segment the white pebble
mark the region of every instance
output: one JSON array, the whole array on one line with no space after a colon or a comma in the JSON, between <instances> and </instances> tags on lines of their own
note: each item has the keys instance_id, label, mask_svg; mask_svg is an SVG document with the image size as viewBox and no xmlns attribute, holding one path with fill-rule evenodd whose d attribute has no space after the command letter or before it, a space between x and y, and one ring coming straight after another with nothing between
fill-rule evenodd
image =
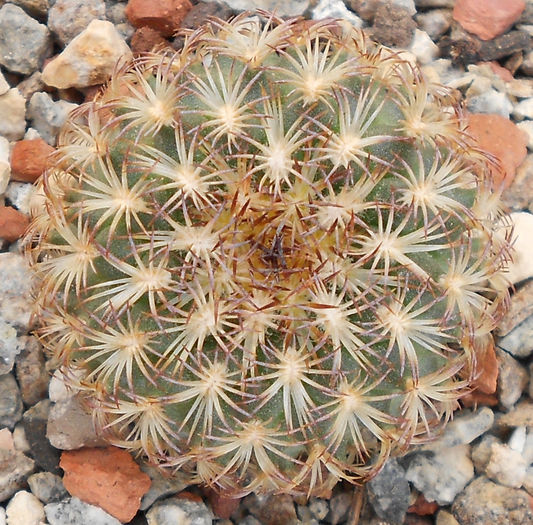
<instances>
[{"instance_id":1,"label":"white pebble","mask_svg":"<svg viewBox=\"0 0 533 525\"><path fill-rule=\"evenodd\" d=\"M491 449L491 456L488 464L486 468L486 475L494 481L502 485L513 488L520 488L525 480L527 465L522 455L505 444L493 443Z\"/></svg>"},{"instance_id":2,"label":"white pebble","mask_svg":"<svg viewBox=\"0 0 533 525\"><path fill-rule=\"evenodd\" d=\"M512 434L508 442L508 446L513 450L521 454L524 450L526 442L526 426L520 426L515 429Z\"/></svg>"},{"instance_id":3,"label":"white pebble","mask_svg":"<svg viewBox=\"0 0 533 525\"><path fill-rule=\"evenodd\" d=\"M517 123L517 127L522 130L527 134L528 138L528 142L527 147L531 150L533 150L533 120L524 120L524 121Z\"/></svg>"},{"instance_id":4,"label":"white pebble","mask_svg":"<svg viewBox=\"0 0 533 525\"><path fill-rule=\"evenodd\" d=\"M16 493L9 502L6 508L7 525L40 525L45 519L44 506L34 495L27 491L21 490Z\"/></svg>"},{"instance_id":5,"label":"white pebble","mask_svg":"<svg viewBox=\"0 0 533 525\"><path fill-rule=\"evenodd\" d=\"M131 51L111 22L99 20L93 20L85 30L75 37L59 55L45 66L42 73L42 81L46 84L61 89L86 87L105 82L109 79L118 60L122 58L128 60L132 55Z\"/></svg>"},{"instance_id":6,"label":"white pebble","mask_svg":"<svg viewBox=\"0 0 533 525\"><path fill-rule=\"evenodd\" d=\"M2 95L0 95L0 136L3 136L9 140L18 140L23 137L26 126L25 116L26 108L26 101L17 88L12 88Z\"/></svg>"},{"instance_id":7,"label":"white pebble","mask_svg":"<svg viewBox=\"0 0 533 525\"><path fill-rule=\"evenodd\" d=\"M521 101L517 104L514 107L512 114L517 120L529 119L533 119L533 98L528 98Z\"/></svg>"},{"instance_id":8,"label":"white pebble","mask_svg":"<svg viewBox=\"0 0 533 525\"><path fill-rule=\"evenodd\" d=\"M416 56L420 64L425 65L430 63L436 59L439 53L439 48L432 40L428 33L422 30L416 29L413 39L409 48L410 52Z\"/></svg>"},{"instance_id":9,"label":"white pebble","mask_svg":"<svg viewBox=\"0 0 533 525\"><path fill-rule=\"evenodd\" d=\"M0 137L0 195L4 194L7 188L10 179L11 171L10 173L9 148L9 141L4 137Z\"/></svg>"},{"instance_id":10,"label":"white pebble","mask_svg":"<svg viewBox=\"0 0 533 525\"><path fill-rule=\"evenodd\" d=\"M10 87L1 71L0 72L0 95L6 94Z\"/></svg>"}]
</instances>

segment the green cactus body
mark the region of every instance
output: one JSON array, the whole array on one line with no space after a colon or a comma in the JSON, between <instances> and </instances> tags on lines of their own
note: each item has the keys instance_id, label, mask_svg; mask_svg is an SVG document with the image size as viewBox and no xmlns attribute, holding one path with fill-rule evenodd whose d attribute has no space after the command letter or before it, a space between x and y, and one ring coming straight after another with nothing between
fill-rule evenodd
<instances>
[{"instance_id":1,"label":"green cactus body","mask_svg":"<svg viewBox=\"0 0 533 525\"><path fill-rule=\"evenodd\" d=\"M99 98L80 107L63 131L54 164L41 181L42 196L30 230L30 256L41 282L36 292L40 338L92 409L96 424L113 443L143 454L164 468L189 470L195 480L242 494L251 491L327 492L339 478L357 482L374 474L391 453L431 437L450 416L475 375L476 364L505 303L506 292L500 275L509 251L509 241L499 230L497 199L486 174L496 166L466 136L461 115L448 90L427 82L417 69L388 50L366 41L360 32L337 21L309 22L268 19L265 25L243 15L230 22L215 21L186 37L182 52L148 54L119 70Z\"/></svg>"}]
</instances>

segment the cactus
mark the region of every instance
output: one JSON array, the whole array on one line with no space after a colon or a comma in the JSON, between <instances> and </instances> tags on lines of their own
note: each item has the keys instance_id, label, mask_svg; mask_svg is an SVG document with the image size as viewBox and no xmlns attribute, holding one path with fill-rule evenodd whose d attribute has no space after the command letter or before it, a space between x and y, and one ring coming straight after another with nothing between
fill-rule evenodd
<instances>
[{"instance_id":1,"label":"cactus","mask_svg":"<svg viewBox=\"0 0 533 525\"><path fill-rule=\"evenodd\" d=\"M113 444L130 449L171 472L182 468L193 480L241 495L253 491L323 494L339 480L364 481L377 472L389 455L433 437L450 417L470 385L508 297L502 274L511 249L489 172L499 169L491 157L476 148L466 131L464 118L450 91L425 79L421 71L388 49L367 41L361 32L338 21L284 21L263 13L267 21L241 15L229 22L214 19L199 30L185 34L181 52L156 51L120 67L98 98L79 107L62 132L54 162L41 180L29 235L29 256L40 282L36 292L38 335L93 414L96 426Z\"/></svg>"}]
</instances>

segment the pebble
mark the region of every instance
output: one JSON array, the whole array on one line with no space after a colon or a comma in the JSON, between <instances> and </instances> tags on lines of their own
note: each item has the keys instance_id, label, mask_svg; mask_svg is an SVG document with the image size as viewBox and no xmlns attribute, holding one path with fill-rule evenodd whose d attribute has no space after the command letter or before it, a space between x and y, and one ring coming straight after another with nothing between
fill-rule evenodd
<instances>
[{"instance_id":1,"label":"pebble","mask_svg":"<svg viewBox=\"0 0 533 525\"><path fill-rule=\"evenodd\" d=\"M214 516L207 506L203 502L173 497L158 501L147 511L146 516L148 525L175 525L179 524L196 525L212 525ZM289 525L289 522L284 522Z\"/></svg>"},{"instance_id":2,"label":"pebble","mask_svg":"<svg viewBox=\"0 0 533 525\"><path fill-rule=\"evenodd\" d=\"M22 237L28 226L29 220L27 216L9 206L0 206L0 238L10 243L15 241Z\"/></svg>"},{"instance_id":3,"label":"pebble","mask_svg":"<svg viewBox=\"0 0 533 525\"><path fill-rule=\"evenodd\" d=\"M10 87L4 76L2 72L0 70L0 96L5 94L10 88Z\"/></svg>"},{"instance_id":4,"label":"pebble","mask_svg":"<svg viewBox=\"0 0 533 525\"><path fill-rule=\"evenodd\" d=\"M496 347L496 354L498 358L499 364L498 395L498 399L502 407L507 410L511 409L521 396L527 385L529 378L527 371L523 365L506 352Z\"/></svg>"},{"instance_id":5,"label":"pebble","mask_svg":"<svg viewBox=\"0 0 533 525\"><path fill-rule=\"evenodd\" d=\"M341 0L319 0L316 5L312 10L312 19L317 20L328 18L337 18L347 20L352 25L357 28L361 28L363 24L363 21L351 11L347 9L345 3Z\"/></svg>"},{"instance_id":6,"label":"pebble","mask_svg":"<svg viewBox=\"0 0 533 525\"><path fill-rule=\"evenodd\" d=\"M23 214L29 216L32 196L35 194L35 187L29 183L10 182L5 193L5 196L16 209Z\"/></svg>"},{"instance_id":7,"label":"pebble","mask_svg":"<svg viewBox=\"0 0 533 525\"><path fill-rule=\"evenodd\" d=\"M533 150L533 121L531 120L524 120L524 121L517 123L517 127L522 131L526 133L528 137L528 141L527 146L529 150Z\"/></svg>"},{"instance_id":8,"label":"pebble","mask_svg":"<svg viewBox=\"0 0 533 525\"><path fill-rule=\"evenodd\" d=\"M520 488L525 480L527 464L522 455L505 444L493 443L491 447L491 453L490 458L485 470L487 477L502 485L513 488Z\"/></svg>"},{"instance_id":9,"label":"pebble","mask_svg":"<svg viewBox=\"0 0 533 525\"><path fill-rule=\"evenodd\" d=\"M405 472L396 459L392 458L387 461L381 471L366 485L369 501L378 516L392 525L402 525L409 506L410 490L408 481Z\"/></svg>"},{"instance_id":10,"label":"pebble","mask_svg":"<svg viewBox=\"0 0 533 525\"><path fill-rule=\"evenodd\" d=\"M529 428L533 428L533 402L530 400L524 400L517 404L507 413L503 414L497 418L495 423L500 427L516 427L525 426Z\"/></svg>"},{"instance_id":11,"label":"pebble","mask_svg":"<svg viewBox=\"0 0 533 525\"><path fill-rule=\"evenodd\" d=\"M293 0L289 1L277 0L224 0L224 4L228 6L231 10L239 12L244 11L254 11L258 9L272 12L274 10L279 17L291 17L303 15L311 5L310 0ZM204 0L207 2L219 3L218 0Z\"/></svg>"},{"instance_id":12,"label":"pebble","mask_svg":"<svg viewBox=\"0 0 533 525\"><path fill-rule=\"evenodd\" d=\"M131 51L124 40L111 22L99 20L93 20L84 31L77 35L61 53L47 64L43 70L42 81L49 86L64 89L72 87L81 88L103 83L109 79L119 59L127 60L132 57ZM37 127L41 134L41 130Z\"/></svg>"},{"instance_id":13,"label":"pebble","mask_svg":"<svg viewBox=\"0 0 533 525\"><path fill-rule=\"evenodd\" d=\"M140 505L140 510L146 510L157 500L180 492L190 484L190 476L183 472L178 471L172 476L165 475L161 470L144 462L140 466L141 470L150 477L151 483L148 491L142 497Z\"/></svg>"},{"instance_id":14,"label":"pebble","mask_svg":"<svg viewBox=\"0 0 533 525\"><path fill-rule=\"evenodd\" d=\"M374 39L387 46L406 48L410 45L416 29L416 23L406 9L393 4L389 1L388 3L381 4L376 11L371 34Z\"/></svg>"},{"instance_id":15,"label":"pebble","mask_svg":"<svg viewBox=\"0 0 533 525\"><path fill-rule=\"evenodd\" d=\"M439 48L433 41L427 32L415 28L414 37L408 50L415 55L421 65L425 65L430 63L436 59L439 53Z\"/></svg>"},{"instance_id":16,"label":"pebble","mask_svg":"<svg viewBox=\"0 0 533 525\"><path fill-rule=\"evenodd\" d=\"M513 236L514 240L513 247L513 257L506 273L506 277L511 283L515 284L525 280L533 276L533 214L528 212L512 212L510 217L513 228Z\"/></svg>"},{"instance_id":17,"label":"pebble","mask_svg":"<svg viewBox=\"0 0 533 525\"><path fill-rule=\"evenodd\" d=\"M528 140L527 134L522 131L510 120L500 115L492 114L470 114L468 117L468 131L477 141L479 146L483 149L494 155L501 163L503 168L503 175L497 172L493 172L495 183L497 185L503 182L508 187L514 178L516 171L527 155L527 149L526 147Z\"/></svg>"},{"instance_id":18,"label":"pebble","mask_svg":"<svg viewBox=\"0 0 533 525\"><path fill-rule=\"evenodd\" d=\"M479 95L467 98L467 108L470 112L475 113L496 114L508 119L513 109L513 105L505 93L499 92L494 89L490 89Z\"/></svg>"},{"instance_id":19,"label":"pebble","mask_svg":"<svg viewBox=\"0 0 533 525\"><path fill-rule=\"evenodd\" d=\"M31 491L39 500L45 504L59 501L69 496L63 484L61 476L59 476L50 472L38 472L28 477L27 482Z\"/></svg>"},{"instance_id":20,"label":"pebble","mask_svg":"<svg viewBox=\"0 0 533 525\"><path fill-rule=\"evenodd\" d=\"M0 195L4 194L7 188L11 176L10 159L9 161L10 154L10 150L9 141L4 137L0 136Z\"/></svg>"},{"instance_id":21,"label":"pebble","mask_svg":"<svg viewBox=\"0 0 533 525\"><path fill-rule=\"evenodd\" d=\"M440 510L437 514L436 516L435 525L460 525L451 513L445 510Z\"/></svg>"},{"instance_id":22,"label":"pebble","mask_svg":"<svg viewBox=\"0 0 533 525\"><path fill-rule=\"evenodd\" d=\"M7 92L0 96L0 114L2 117L0 120L0 135L11 141L18 140L22 138L24 134L26 126L25 118L26 108L26 102L24 98L20 93L17 88L10 88Z\"/></svg>"},{"instance_id":23,"label":"pebble","mask_svg":"<svg viewBox=\"0 0 533 525\"><path fill-rule=\"evenodd\" d=\"M452 506L452 513L461 525L531 525L533 521L533 514L530 507L528 494L524 490L510 488L497 484L481 476L468 485L464 491L458 495Z\"/></svg>"},{"instance_id":24,"label":"pebble","mask_svg":"<svg viewBox=\"0 0 533 525\"><path fill-rule=\"evenodd\" d=\"M55 101L51 98L49 94L44 92L35 92L32 96L29 102L28 109L28 117L31 121L34 128L38 131L40 136L51 146L55 146L59 131L66 120L71 110L78 106L77 105L63 100Z\"/></svg>"},{"instance_id":25,"label":"pebble","mask_svg":"<svg viewBox=\"0 0 533 525\"><path fill-rule=\"evenodd\" d=\"M92 421L92 417L81 405L76 397L72 397L67 400L55 403L51 407L48 419L46 436L50 443L56 448L62 450L72 450L84 447L104 446L106 441L96 434Z\"/></svg>"},{"instance_id":26,"label":"pebble","mask_svg":"<svg viewBox=\"0 0 533 525\"><path fill-rule=\"evenodd\" d=\"M0 319L14 327L20 335L24 335L29 331L32 308L31 290L33 281L33 275L30 270L28 263L25 257L20 254L3 252L5 253L0 253L0 275L9 275L9 279L0 279Z\"/></svg>"},{"instance_id":27,"label":"pebble","mask_svg":"<svg viewBox=\"0 0 533 525\"><path fill-rule=\"evenodd\" d=\"M23 419L23 424L26 438L32 451L33 458L38 466L47 471L57 474L59 473L59 451L51 445L46 435L47 426L47 422L50 410L50 400L46 399L39 402L24 412Z\"/></svg>"},{"instance_id":28,"label":"pebble","mask_svg":"<svg viewBox=\"0 0 533 525\"><path fill-rule=\"evenodd\" d=\"M457 494L461 492L474 475L473 463L470 458L470 447L466 445L458 445L454 447L440 449L438 453L414 452L406 473L407 479L421 492L428 501L435 501L440 505L447 505L453 502Z\"/></svg>"},{"instance_id":29,"label":"pebble","mask_svg":"<svg viewBox=\"0 0 533 525\"><path fill-rule=\"evenodd\" d=\"M491 457L492 445L495 443L501 443L501 441L495 436L491 434L485 434L480 440L479 442L472 447L471 457L475 470L478 474L484 474Z\"/></svg>"},{"instance_id":30,"label":"pebble","mask_svg":"<svg viewBox=\"0 0 533 525\"><path fill-rule=\"evenodd\" d=\"M28 406L32 406L46 397L48 388L49 379L49 374L45 366L45 360L42 347L38 341L34 336L23 336L18 339L22 346L22 350L16 359L16 377L20 390L23 402Z\"/></svg>"},{"instance_id":31,"label":"pebble","mask_svg":"<svg viewBox=\"0 0 533 525\"><path fill-rule=\"evenodd\" d=\"M149 476L142 472L129 453L116 447L109 446L105 448L87 448L70 451L64 451L61 456L60 466L64 472L63 483L68 492L86 502L99 506L111 515L124 522L130 521L135 515L139 509L141 498L148 490L151 482Z\"/></svg>"},{"instance_id":32,"label":"pebble","mask_svg":"<svg viewBox=\"0 0 533 525\"><path fill-rule=\"evenodd\" d=\"M524 9L526 4L525 0L457 0L454 7L453 14L453 18L466 30L476 35L483 40L490 40L505 33L519 18Z\"/></svg>"},{"instance_id":33,"label":"pebble","mask_svg":"<svg viewBox=\"0 0 533 525\"><path fill-rule=\"evenodd\" d=\"M9 71L26 75L32 73L41 67L46 57L50 56L52 52L52 39L48 28L26 14L24 10L13 4L7 3L0 10L0 48L0 63Z\"/></svg>"},{"instance_id":34,"label":"pebble","mask_svg":"<svg viewBox=\"0 0 533 525\"><path fill-rule=\"evenodd\" d=\"M20 353L23 347L22 343L18 338L16 329L8 323L1 319L0 320L0 374L6 374L11 371L14 365L16 356ZM1 233L1 227L0 229L0 235Z\"/></svg>"},{"instance_id":35,"label":"pebble","mask_svg":"<svg viewBox=\"0 0 533 525\"><path fill-rule=\"evenodd\" d=\"M32 493L22 490L16 493L9 502L6 508L7 525L40 525L44 522L45 518L44 506Z\"/></svg>"},{"instance_id":36,"label":"pebble","mask_svg":"<svg viewBox=\"0 0 533 525\"><path fill-rule=\"evenodd\" d=\"M12 374L5 374L0 376L0 426L5 426L12 430L17 422L21 420L23 409L22 399L20 393L16 380Z\"/></svg>"},{"instance_id":37,"label":"pebble","mask_svg":"<svg viewBox=\"0 0 533 525\"><path fill-rule=\"evenodd\" d=\"M92 20L96 19L105 20L106 16L106 6L104 0L56 0L48 12L48 26L62 45L65 46L87 27Z\"/></svg>"},{"instance_id":38,"label":"pebble","mask_svg":"<svg viewBox=\"0 0 533 525\"><path fill-rule=\"evenodd\" d=\"M438 451L439 449L453 447L457 445L469 444L490 429L494 422L494 412L488 407L482 407L472 412L466 410L456 416L446 427L441 436L436 440L428 444L423 448L430 450Z\"/></svg>"},{"instance_id":39,"label":"pebble","mask_svg":"<svg viewBox=\"0 0 533 525\"><path fill-rule=\"evenodd\" d=\"M292 524L297 521L297 516L294 502L292 497L287 494L276 494L272 495L258 494L253 493L243 499L243 506L247 508L263 525L277 525Z\"/></svg>"},{"instance_id":40,"label":"pebble","mask_svg":"<svg viewBox=\"0 0 533 525\"><path fill-rule=\"evenodd\" d=\"M503 338L499 339L498 346L516 357L521 358L529 357L533 352L533 339L530 334L533 334L533 315L529 317Z\"/></svg>"},{"instance_id":41,"label":"pebble","mask_svg":"<svg viewBox=\"0 0 533 525\"><path fill-rule=\"evenodd\" d=\"M34 461L21 452L16 450L10 450L0 449L0 501L5 501L15 493L26 485L26 480L29 474L33 472L35 466Z\"/></svg>"},{"instance_id":42,"label":"pebble","mask_svg":"<svg viewBox=\"0 0 533 525\"><path fill-rule=\"evenodd\" d=\"M93 505L86 503L75 497L47 504L44 508L47 520L50 525L121 525L120 521L107 513L102 509Z\"/></svg>"},{"instance_id":43,"label":"pebble","mask_svg":"<svg viewBox=\"0 0 533 525\"><path fill-rule=\"evenodd\" d=\"M54 148L48 144L43 139L39 138L38 139L17 141L12 149L11 158L11 168L12 180L33 183L43 172L47 165L48 156L54 151Z\"/></svg>"},{"instance_id":44,"label":"pebble","mask_svg":"<svg viewBox=\"0 0 533 525\"><path fill-rule=\"evenodd\" d=\"M513 117L517 120L529 119L533 119L533 98L528 98L523 100L522 100L515 105L512 112Z\"/></svg>"},{"instance_id":45,"label":"pebble","mask_svg":"<svg viewBox=\"0 0 533 525\"><path fill-rule=\"evenodd\" d=\"M182 21L192 6L190 0L129 0L125 12L128 19L133 26L138 28L143 26L147 26L159 32L164 36L169 37L174 35L180 27ZM252 5L249 5L250 10L253 10Z\"/></svg>"},{"instance_id":46,"label":"pebble","mask_svg":"<svg viewBox=\"0 0 533 525\"><path fill-rule=\"evenodd\" d=\"M425 13L421 13L416 16L416 19L421 29L428 33L432 40L436 40L445 33L447 32L450 27L452 19L451 11L442 9L440 10L432 10Z\"/></svg>"}]
</instances>

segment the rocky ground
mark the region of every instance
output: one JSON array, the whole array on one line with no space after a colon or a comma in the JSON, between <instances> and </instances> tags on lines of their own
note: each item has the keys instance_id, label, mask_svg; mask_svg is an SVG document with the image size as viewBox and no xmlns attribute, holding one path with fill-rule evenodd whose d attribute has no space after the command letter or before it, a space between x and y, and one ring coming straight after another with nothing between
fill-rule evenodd
<instances>
[{"instance_id":1,"label":"rocky ground","mask_svg":"<svg viewBox=\"0 0 533 525\"><path fill-rule=\"evenodd\" d=\"M19 525L113 525L122 523L158 525L232 525L319 525L323 524L440 525L533 524L533 164L533 62L533 0L228 0L224 3L181 0L11 0L0 0L0 196L0 330L0 524ZM280 16L335 17L345 18L386 45L407 50L405 58L419 62L427 76L456 89L469 113L470 132L502 162L506 172L504 200L512 212L517 250L509 275L515 287L510 310L497 331L495 348L488 350L477 391L464 400L465 407L437 440L389 462L381 473L362 490L339 484L328 499L299 500L286 495L232 500L187 484L186 478L165 479L146 465L137 465L128 453L105 445L92 431L91 420L54 374L31 330L31 276L21 254L21 236L27 224L32 182L39 176L69 111L94 94L96 87L107 80L119 55L138 54L157 45L180 46L181 40L173 36L178 27L196 27L212 14L225 18L254 7L276 10Z\"/></svg>"}]
</instances>

